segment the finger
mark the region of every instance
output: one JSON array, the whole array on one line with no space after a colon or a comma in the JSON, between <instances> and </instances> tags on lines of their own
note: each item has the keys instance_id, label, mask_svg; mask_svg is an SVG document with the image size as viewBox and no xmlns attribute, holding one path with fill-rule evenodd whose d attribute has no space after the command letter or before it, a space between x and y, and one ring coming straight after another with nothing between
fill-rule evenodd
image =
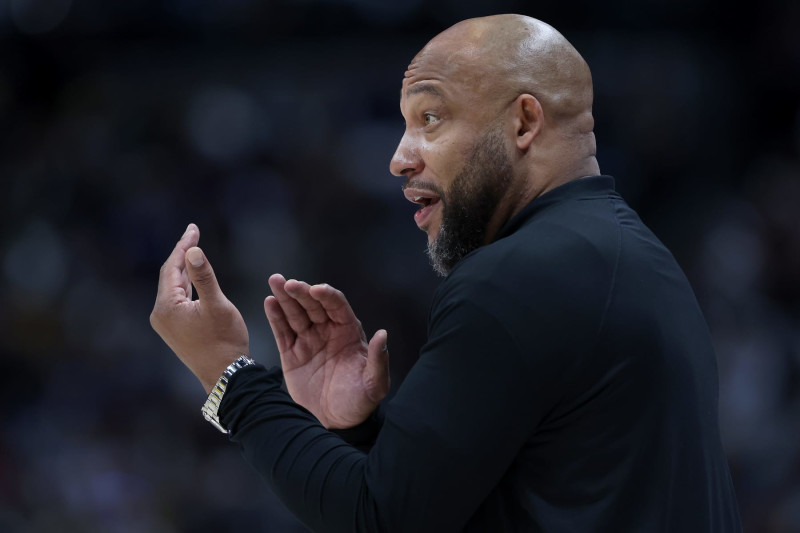
<instances>
[{"instance_id":1,"label":"finger","mask_svg":"<svg viewBox=\"0 0 800 533\"><path fill-rule=\"evenodd\" d=\"M269 284L274 295L281 307L287 322L294 331L299 334L304 332L311 327L312 321L306 310L300 304L297 300L288 294L284 286L289 283L281 274L274 274L269 279Z\"/></svg>"},{"instance_id":2,"label":"finger","mask_svg":"<svg viewBox=\"0 0 800 533\"><path fill-rule=\"evenodd\" d=\"M194 224L189 224L183 235L179 240L170 255L162 266L159 274L158 299L173 295L176 289L183 289L186 297L191 299L191 286L185 272L185 266L184 257L187 250L199 242L199 228Z\"/></svg>"},{"instance_id":3,"label":"finger","mask_svg":"<svg viewBox=\"0 0 800 533\"><path fill-rule=\"evenodd\" d=\"M327 313L320 303L310 295L310 285L304 282L293 280L288 280L284 286L285 291L303 307L311 321L315 323L322 323L327 321L328 317Z\"/></svg>"},{"instance_id":4,"label":"finger","mask_svg":"<svg viewBox=\"0 0 800 533\"><path fill-rule=\"evenodd\" d=\"M289 324L278 300L273 296L268 296L264 302L264 307L266 315L276 341L279 352L283 362L284 353L288 351L293 346L297 336Z\"/></svg>"},{"instance_id":5,"label":"finger","mask_svg":"<svg viewBox=\"0 0 800 533\"><path fill-rule=\"evenodd\" d=\"M309 292L311 296L321 304L329 318L333 321L340 324L344 324L358 321L353 311L342 292L326 284L322 284L312 286Z\"/></svg>"},{"instance_id":6,"label":"finger","mask_svg":"<svg viewBox=\"0 0 800 533\"><path fill-rule=\"evenodd\" d=\"M225 297L220 288L213 270L209 262L200 248L196 247L190 247L185 254L185 265L190 280L197 291L198 297L201 303L212 305L224 301Z\"/></svg>"},{"instance_id":7,"label":"finger","mask_svg":"<svg viewBox=\"0 0 800 533\"><path fill-rule=\"evenodd\" d=\"M390 385L388 343L388 333L384 330L379 330L371 339L368 346L367 363L365 369L364 379L368 396L375 402L379 402L385 397L389 390Z\"/></svg>"}]
</instances>

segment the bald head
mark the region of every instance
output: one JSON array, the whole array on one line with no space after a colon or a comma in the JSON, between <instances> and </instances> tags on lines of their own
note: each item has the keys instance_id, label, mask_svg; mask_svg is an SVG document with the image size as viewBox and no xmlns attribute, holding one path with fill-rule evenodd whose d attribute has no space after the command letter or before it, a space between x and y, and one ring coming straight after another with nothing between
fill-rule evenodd
<instances>
[{"instance_id":1,"label":"bald head","mask_svg":"<svg viewBox=\"0 0 800 533\"><path fill-rule=\"evenodd\" d=\"M504 104L523 93L530 93L538 99L547 117L554 121L575 121L574 126L580 131L593 131L593 121L591 113L593 94L591 73L587 64L574 47L553 27L539 20L521 15L506 14L465 20L449 28L431 40L415 58L412 64L428 61L439 61L455 75L471 85L480 95Z\"/></svg>"}]
</instances>

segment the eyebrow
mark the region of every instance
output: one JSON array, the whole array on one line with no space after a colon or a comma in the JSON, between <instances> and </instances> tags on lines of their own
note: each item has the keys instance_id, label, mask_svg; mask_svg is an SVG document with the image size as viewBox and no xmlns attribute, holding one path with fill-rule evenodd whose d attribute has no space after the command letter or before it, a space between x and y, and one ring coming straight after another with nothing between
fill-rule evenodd
<instances>
[{"instance_id":1,"label":"eyebrow","mask_svg":"<svg viewBox=\"0 0 800 533\"><path fill-rule=\"evenodd\" d=\"M442 99L445 97L443 95L435 86L428 83L421 84L415 85L407 90L406 97L421 93L427 93Z\"/></svg>"}]
</instances>

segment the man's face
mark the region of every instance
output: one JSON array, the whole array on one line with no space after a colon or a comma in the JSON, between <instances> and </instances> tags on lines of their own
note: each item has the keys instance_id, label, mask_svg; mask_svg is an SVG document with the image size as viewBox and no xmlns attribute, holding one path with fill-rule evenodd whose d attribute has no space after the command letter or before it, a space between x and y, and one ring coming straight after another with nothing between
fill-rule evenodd
<instances>
[{"instance_id":1,"label":"man's face","mask_svg":"<svg viewBox=\"0 0 800 533\"><path fill-rule=\"evenodd\" d=\"M486 104L486 98L474 90L474 78L462 68L455 68L429 55L413 61L406 73L401 94L401 110L406 122L406 130L389 166L394 175L406 177L403 186L405 197L421 206L414 216L416 224L428 234L428 252L435 270L443 276L465 255L485 243L487 227L511 181L512 169L504 138L502 121L498 120L497 108Z\"/></svg>"}]
</instances>

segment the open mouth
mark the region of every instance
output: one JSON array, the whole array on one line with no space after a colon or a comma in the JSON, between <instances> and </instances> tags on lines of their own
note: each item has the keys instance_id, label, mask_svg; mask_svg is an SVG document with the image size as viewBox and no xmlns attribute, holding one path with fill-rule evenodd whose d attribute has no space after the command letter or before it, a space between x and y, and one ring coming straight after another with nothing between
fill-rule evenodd
<instances>
[{"instance_id":1,"label":"open mouth","mask_svg":"<svg viewBox=\"0 0 800 533\"><path fill-rule=\"evenodd\" d=\"M442 200L438 194L428 189L406 188L404 192L405 197L410 201L420 206L414 215L414 220L420 228L426 227L430 217Z\"/></svg>"},{"instance_id":2,"label":"open mouth","mask_svg":"<svg viewBox=\"0 0 800 533\"><path fill-rule=\"evenodd\" d=\"M424 208L439 202L440 201L440 197L430 197L418 196L414 197L412 201L420 205Z\"/></svg>"}]
</instances>

